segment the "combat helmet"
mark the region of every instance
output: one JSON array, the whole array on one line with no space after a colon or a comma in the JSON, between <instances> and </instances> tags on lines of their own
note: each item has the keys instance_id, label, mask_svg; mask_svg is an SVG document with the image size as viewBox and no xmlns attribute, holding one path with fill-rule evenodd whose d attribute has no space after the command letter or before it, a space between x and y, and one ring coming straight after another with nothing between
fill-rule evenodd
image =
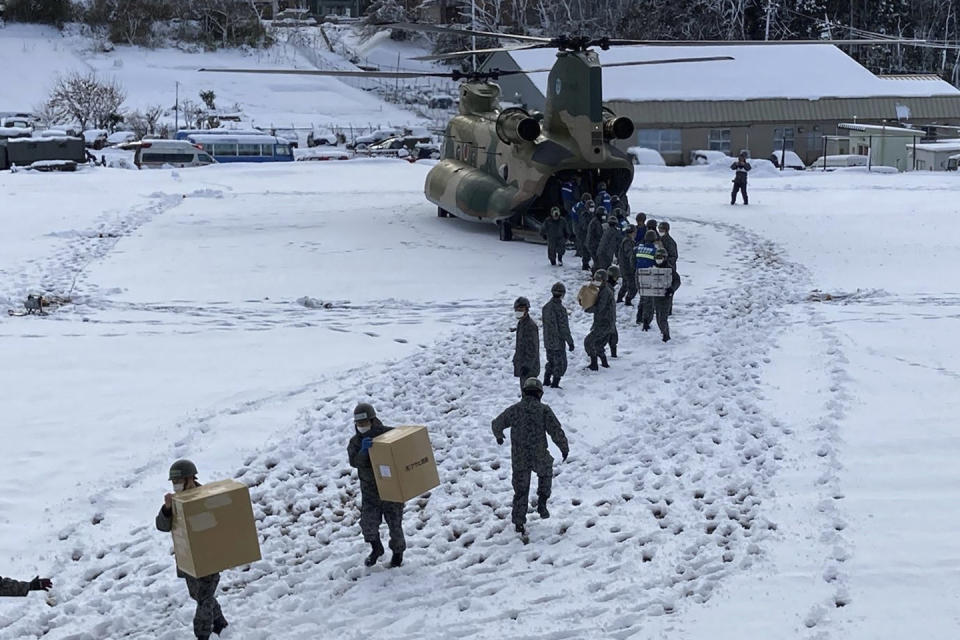
<instances>
[{"instance_id":1,"label":"combat helmet","mask_svg":"<svg viewBox=\"0 0 960 640\"><path fill-rule=\"evenodd\" d=\"M613 281L617 281L620 277L620 268L616 265L611 265L607 271L607 277Z\"/></svg>"},{"instance_id":2,"label":"combat helmet","mask_svg":"<svg viewBox=\"0 0 960 640\"><path fill-rule=\"evenodd\" d=\"M376 418L376 412L373 406L368 403L363 402L358 404L354 410L354 423L370 420Z\"/></svg>"},{"instance_id":3,"label":"combat helmet","mask_svg":"<svg viewBox=\"0 0 960 640\"><path fill-rule=\"evenodd\" d=\"M594 273L593 277L595 281L600 282L605 282L607 278L607 271L604 269L597 269Z\"/></svg>"},{"instance_id":4,"label":"combat helmet","mask_svg":"<svg viewBox=\"0 0 960 640\"><path fill-rule=\"evenodd\" d=\"M528 299L523 296L519 296L515 301L513 307L515 311L524 308L528 310L530 309L530 303Z\"/></svg>"},{"instance_id":5,"label":"combat helmet","mask_svg":"<svg viewBox=\"0 0 960 640\"><path fill-rule=\"evenodd\" d=\"M552 295L557 296L561 296L565 295L566 291L565 285L561 282L558 282L552 285L551 290Z\"/></svg>"},{"instance_id":6,"label":"combat helmet","mask_svg":"<svg viewBox=\"0 0 960 640\"><path fill-rule=\"evenodd\" d=\"M196 465L191 460L185 459L181 459L174 462L169 469L169 480L174 482L197 476L198 472Z\"/></svg>"},{"instance_id":7,"label":"combat helmet","mask_svg":"<svg viewBox=\"0 0 960 640\"><path fill-rule=\"evenodd\" d=\"M553 206L550 210L550 215L552 216L559 217L559 216L561 212L559 207Z\"/></svg>"},{"instance_id":8,"label":"combat helmet","mask_svg":"<svg viewBox=\"0 0 960 640\"><path fill-rule=\"evenodd\" d=\"M543 387L541 381L535 377L530 377L525 380L522 389L524 394L537 394L542 397L543 391Z\"/></svg>"}]
</instances>

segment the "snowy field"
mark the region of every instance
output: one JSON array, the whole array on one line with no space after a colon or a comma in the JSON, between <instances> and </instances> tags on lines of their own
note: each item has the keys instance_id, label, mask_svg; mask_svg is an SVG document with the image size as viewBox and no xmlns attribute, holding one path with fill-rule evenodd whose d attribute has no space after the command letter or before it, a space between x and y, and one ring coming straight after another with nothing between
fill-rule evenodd
<instances>
[{"instance_id":1,"label":"snowy field","mask_svg":"<svg viewBox=\"0 0 960 640\"><path fill-rule=\"evenodd\" d=\"M540 307L558 278L573 292L585 280L572 255L563 268L549 267L543 245L498 242L494 228L438 217L421 193L428 164L377 160L136 172L100 168L64 175L0 174L0 307L11 308L39 289L73 300L47 318L0 316L0 410L6 471L0 478L0 570L6 576L51 575L54 592L0 602L0 639L190 638L191 606L174 570L170 539L153 528L171 460L187 455L199 464L202 481L234 476L252 486L265 560L222 575L220 602L231 624L223 637L257 640L285 638L715 638L946 639L960 636L960 540L957 536L960 440L953 428L960 408L960 283L960 179L950 174L785 173L751 178L751 206L729 207L730 172L706 168L642 168L630 202L673 225L683 275L668 345L633 324L633 309L618 308L621 352L608 371L586 372L582 343L590 320L567 295L577 345L563 389L545 394L571 439L571 458L557 467L549 521L531 514L527 547L512 533L509 449L495 445L489 420L518 397L511 368L513 300L523 294ZM359 491L345 455L353 406L363 399L375 404L387 424L428 424L444 483L406 508L407 553L401 569L366 568L358 521Z\"/></svg>"}]
</instances>

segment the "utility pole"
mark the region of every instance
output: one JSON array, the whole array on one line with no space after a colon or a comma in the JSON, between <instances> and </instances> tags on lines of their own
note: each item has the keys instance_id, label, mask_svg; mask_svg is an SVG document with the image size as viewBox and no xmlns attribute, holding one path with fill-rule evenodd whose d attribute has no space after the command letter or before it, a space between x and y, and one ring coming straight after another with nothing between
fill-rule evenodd
<instances>
[{"instance_id":1,"label":"utility pole","mask_svg":"<svg viewBox=\"0 0 960 640\"><path fill-rule=\"evenodd\" d=\"M175 115L175 133L179 128L179 81L176 81Z\"/></svg>"},{"instance_id":2,"label":"utility pole","mask_svg":"<svg viewBox=\"0 0 960 640\"><path fill-rule=\"evenodd\" d=\"M766 10L765 31L765 35L764 40L769 41L770 24L772 8L772 0L768 0L767 3Z\"/></svg>"}]
</instances>

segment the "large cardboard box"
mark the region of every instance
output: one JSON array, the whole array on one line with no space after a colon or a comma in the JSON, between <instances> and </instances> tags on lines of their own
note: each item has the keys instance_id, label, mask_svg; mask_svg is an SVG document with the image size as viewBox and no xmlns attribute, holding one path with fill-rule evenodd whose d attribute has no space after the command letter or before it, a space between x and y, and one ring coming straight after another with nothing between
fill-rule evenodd
<instances>
[{"instance_id":1,"label":"large cardboard box","mask_svg":"<svg viewBox=\"0 0 960 640\"><path fill-rule=\"evenodd\" d=\"M387 501L404 502L420 495L440 485L436 463L426 427L422 426L401 426L392 429L374 439L369 454L380 498Z\"/></svg>"},{"instance_id":2,"label":"large cardboard box","mask_svg":"<svg viewBox=\"0 0 960 640\"><path fill-rule=\"evenodd\" d=\"M577 301L584 310L588 309L594 306L599 293L599 289L594 283L589 283L581 288L577 297Z\"/></svg>"},{"instance_id":3,"label":"large cardboard box","mask_svg":"<svg viewBox=\"0 0 960 640\"><path fill-rule=\"evenodd\" d=\"M645 268L637 269L637 280L639 295L646 296L661 297L665 295L666 291L672 284L673 274L670 268L651 267Z\"/></svg>"},{"instance_id":4,"label":"large cardboard box","mask_svg":"<svg viewBox=\"0 0 960 640\"><path fill-rule=\"evenodd\" d=\"M172 535L177 566L183 572L197 578L261 560L261 556L257 532L248 487L236 480L225 480L205 484L199 487L174 494Z\"/></svg>"}]
</instances>

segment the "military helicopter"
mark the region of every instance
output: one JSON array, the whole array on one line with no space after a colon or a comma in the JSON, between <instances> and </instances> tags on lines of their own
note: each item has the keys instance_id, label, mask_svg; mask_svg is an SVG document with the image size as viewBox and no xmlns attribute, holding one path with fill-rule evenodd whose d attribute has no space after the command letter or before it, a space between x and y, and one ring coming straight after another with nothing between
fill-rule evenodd
<instances>
[{"instance_id":1,"label":"military helicopter","mask_svg":"<svg viewBox=\"0 0 960 640\"><path fill-rule=\"evenodd\" d=\"M654 41L566 36L551 38L453 28L426 24L401 23L384 25L388 28L490 38L510 39L527 43L518 47L478 49L417 58L423 60L445 60L519 49L556 48L558 57L551 69L417 72L224 69L204 69L200 71L293 74L345 77L409 78L440 77L461 80L459 110L446 127L440 160L428 173L425 184L425 197L437 207L438 216L497 223L501 240L512 240L514 227L538 227L552 206L560 205L560 186L566 180L577 177L582 190L594 193L597 185L604 182L609 194L622 196L632 184L634 169L630 157L613 143L632 137L635 123L603 106L602 71L603 67L693 63L734 59L729 56L693 57L601 64L595 50L624 45L669 46L719 44L885 44L910 42L897 40L684 41ZM544 113L533 113L519 107L501 108L498 78L509 75L549 72Z\"/></svg>"}]
</instances>

